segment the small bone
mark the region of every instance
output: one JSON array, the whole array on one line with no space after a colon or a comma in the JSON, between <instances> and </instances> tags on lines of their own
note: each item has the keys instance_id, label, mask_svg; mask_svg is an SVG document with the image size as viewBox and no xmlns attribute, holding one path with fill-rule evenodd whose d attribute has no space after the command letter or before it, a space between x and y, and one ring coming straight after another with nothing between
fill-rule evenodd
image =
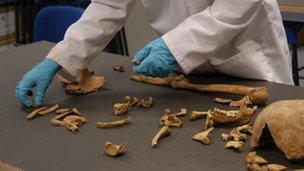
<instances>
[{"instance_id":1,"label":"small bone","mask_svg":"<svg viewBox=\"0 0 304 171\"><path fill-rule=\"evenodd\" d=\"M63 109L58 109L56 110L56 114L61 114L66 112L72 109L68 109L62 108Z\"/></svg>"},{"instance_id":2,"label":"small bone","mask_svg":"<svg viewBox=\"0 0 304 171\"><path fill-rule=\"evenodd\" d=\"M105 153L108 155L112 157L118 156L122 154L123 154L126 149L126 143L123 143L119 145L116 145L112 143L107 141L104 146Z\"/></svg>"},{"instance_id":3,"label":"small bone","mask_svg":"<svg viewBox=\"0 0 304 171\"><path fill-rule=\"evenodd\" d=\"M127 117L129 118L124 119L111 122L97 122L97 127L100 128L107 128L120 127L131 123L131 117Z\"/></svg>"},{"instance_id":4,"label":"small bone","mask_svg":"<svg viewBox=\"0 0 304 171\"><path fill-rule=\"evenodd\" d=\"M148 97L150 98L146 101L143 99L140 100L137 104L138 107L146 108L147 109L151 107L154 103L153 97Z\"/></svg>"},{"instance_id":5,"label":"small bone","mask_svg":"<svg viewBox=\"0 0 304 171\"><path fill-rule=\"evenodd\" d=\"M124 72L124 67L120 65L116 65L113 69L114 71L123 72Z\"/></svg>"},{"instance_id":6,"label":"small bone","mask_svg":"<svg viewBox=\"0 0 304 171\"><path fill-rule=\"evenodd\" d=\"M229 141L225 146L225 148L228 148L226 149L230 148L235 149L241 152L243 150L244 142L240 141Z\"/></svg>"},{"instance_id":7,"label":"small bone","mask_svg":"<svg viewBox=\"0 0 304 171\"><path fill-rule=\"evenodd\" d=\"M232 100L231 99L227 99L218 97L214 99L215 102L225 104L230 104Z\"/></svg>"},{"instance_id":8,"label":"small bone","mask_svg":"<svg viewBox=\"0 0 304 171\"><path fill-rule=\"evenodd\" d=\"M247 124L240 126L236 127L236 131L237 130L242 133L249 135L252 135L253 131L253 127L249 124Z\"/></svg>"},{"instance_id":9,"label":"small bone","mask_svg":"<svg viewBox=\"0 0 304 171\"><path fill-rule=\"evenodd\" d=\"M208 114L208 112L194 111L192 111L192 113L189 119L191 121L192 121L206 117Z\"/></svg>"},{"instance_id":10,"label":"small bone","mask_svg":"<svg viewBox=\"0 0 304 171\"><path fill-rule=\"evenodd\" d=\"M214 131L214 127L210 127L208 130L198 133L192 137L193 139L201 142L206 145L212 144L211 143L211 142L208 137L208 135L213 129Z\"/></svg>"},{"instance_id":11,"label":"small bone","mask_svg":"<svg viewBox=\"0 0 304 171\"><path fill-rule=\"evenodd\" d=\"M186 108L182 108L181 107L180 112L172 114L175 115L177 117L183 117L187 115L187 113L188 113Z\"/></svg>"},{"instance_id":12,"label":"small bone","mask_svg":"<svg viewBox=\"0 0 304 171\"><path fill-rule=\"evenodd\" d=\"M138 97L133 97L131 98L130 96L126 96L125 98L125 102L126 102L130 101L131 105L132 106L136 106L140 100L140 98Z\"/></svg>"},{"instance_id":13,"label":"small bone","mask_svg":"<svg viewBox=\"0 0 304 171\"><path fill-rule=\"evenodd\" d=\"M47 107L41 107L37 109L36 109L29 114L27 115L27 119L31 120L32 119L37 116L39 112L47 109Z\"/></svg>"},{"instance_id":14,"label":"small bone","mask_svg":"<svg viewBox=\"0 0 304 171\"><path fill-rule=\"evenodd\" d=\"M207 130L212 127L214 126L213 115L212 117L211 110L209 110L206 118L205 125L205 130Z\"/></svg>"},{"instance_id":15,"label":"small bone","mask_svg":"<svg viewBox=\"0 0 304 171\"><path fill-rule=\"evenodd\" d=\"M269 171L283 171L287 169L287 167L282 165L276 164L270 164L266 165L266 166L268 170Z\"/></svg>"},{"instance_id":16,"label":"small bone","mask_svg":"<svg viewBox=\"0 0 304 171\"><path fill-rule=\"evenodd\" d=\"M63 120L64 125L63 123L63 125L69 130L74 133L75 133L79 130L79 126L80 126L87 122L87 121L84 117L75 115L68 115L70 116L66 116Z\"/></svg>"},{"instance_id":17,"label":"small bone","mask_svg":"<svg viewBox=\"0 0 304 171\"><path fill-rule=\"evenodd\" d=\"M163 126L155 136L152 141L151 143L151 147L154 148L156 148L158 144L158 141L163 138L170 135L171 133L170 128L167 126Z\"/></svg>"},{"instance_id":18,"label":"small bone","mask_svg":"<svg viewBox=\"0 0 304 171\"><path fill-rule=\"evenodd\" d=\"M160 122L161 126L177 127L179 128L183 126L183 125L182 121L178 118L177 117L177 116L173 114L169 114L171 113L170 109L166 109L164 115L161 117Z\"/></svg>"},{"instance_id":19,"label":"small bone","mask_svg":"<svg viewBox=\"0 0 304 171\"><path fill-rule=\"evenodd\" d=\"M127 113L128 111L131 107L131 102L129 101L125 103L117 103L113 105L114 114L117 115L119 115Z\"/></svg>"},{"instance_id":20,"label":"small bone","mask_svg":"<svg viewBox=\"0 0 304 171\"><path fill-rule=\"evenodd\" d=\"M229 136L235 141L245 141L247 136L247 135L242 133L235 128L233 128L230 133Z\"/></svg>"},{"instance_id":21,"label":"small bone","mask_svg":"<svg viewBox=\"0 0 304 171\"><path fill-rule=\"evenodd\" d=\"M221 137L223 141L227 141L231 138L230 135L223 133L222 132Z\"/></svg>"},{"instance_id":22,"label":"small bone","mask_svg":"<svg viewBox=\"0 0 304 171\"><path fill-rule=\"evenodd\" d=\"M52 117L51 124L52 124L56 126L61 126L65 127L72 132L75 133L78 131L79 127L79 126L83 125L83 124L88 122L86 118L84 118L82 114L78 112L79 111L75 108L73 108L73 109L66 112L58 115L53 118Z\"/></svg>"},{"instance_id":23,"label":"small bone","mask_svg":"<svg viewBox=\"0 0 304 171\"><path fill-rule=\"evenodd\" d=\"M42 116L50 113L56 111L59 107L59 105L57 104L45 110L43 110L37 113L40 115L41 116Z\"/></svg>"},{"instance_id":24,"label":"small bone","mask_svg":"<svg viewBox=\"0 0 304 171\"><path fill-rule=\"evenodd\" d=\"M250 164L259 164L257 165L263 164L267 164L268 162L267 160L260 156L256 154L255 150L254 152L249 152L246 157L246 162Z\"/></svg>"}]
</instances>

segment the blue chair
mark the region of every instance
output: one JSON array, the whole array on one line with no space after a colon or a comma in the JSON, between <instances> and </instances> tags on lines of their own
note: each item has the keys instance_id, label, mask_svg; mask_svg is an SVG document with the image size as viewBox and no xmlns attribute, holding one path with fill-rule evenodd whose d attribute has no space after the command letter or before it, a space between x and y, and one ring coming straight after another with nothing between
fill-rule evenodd
<instances>
[{"instance_id":1,"label":"blue chair","mask_svg":"<svg viewBox=\"0 0 304 171\"><path fill-rule=\"evenodd\" d=\"M75 7L65 6L51 6L43 8L38 12L38 13L35 19L33 41L35 42L43 40L45 40L56 43L60 42L64 37L64 35L69 26L76 22L81 16L83 14L84 10L85 9Z\"/></svg>"}]
</instances>

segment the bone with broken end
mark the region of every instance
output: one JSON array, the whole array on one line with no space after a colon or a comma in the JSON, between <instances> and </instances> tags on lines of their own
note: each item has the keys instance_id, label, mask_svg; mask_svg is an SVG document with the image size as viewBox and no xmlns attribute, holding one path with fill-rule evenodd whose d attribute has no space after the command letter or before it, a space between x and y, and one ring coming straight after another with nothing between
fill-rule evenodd
<instances>
[{"instance_id":1,"label":"bone with broken end","mask_svg":"<svg viewBox=\"0 0 304 171\"><path fill-rule=\"evenodd\" d=\"M29 114L27 115L27 119L31 120L32 119L37 116L39 112L47 109L47 107L41 107L37 109L36 109Z\"/></svg>"},{"instance_id":2,"label":"bone with broken end","mask_svg":"<svg viewBox=\"0 0 304 171\"><path fill-rule=\"evenodd\" d=\"M126 143L123 143L119 145L117 145L107 141L104 146L105 153L108 155L112 157L118 156L124 153L126 149Z\"/></svg>"},{"instance_id":3,"label":"bone with broken end","mask_svg":"<svg viewBox=\"0 0 304 171\"><path fill-rule=\"evenodd\" d=\"M151 145L152 148L156 148L158 144L158 141L163 138L170 135L171 133L170 128L167 126L163 126L154 137L152 140Z\"/></svg>"},{"instance_id":4,"label":"bone with broken end","mask_svg":"<svg viewBox=\"0 0 304 171\"><path fill-rule=\"evenodd\" d=\"M191 115L189 119L191 121L192 121L206 117L208 114L208 112L202 111L192 111Z\"/></svg>"},{"instance_id":5,"label":"bone with broken end","mask_svg":"<svg viewBox=\"0 0 304 171\"><path fill-rule=\"evenodd\" d=\"M107 128L120 127L131 123L131 117L127 117L129 118L124 119L111 122L97 122L97 125L95 125L99 128Z\"/></svg>"},{"instance_id":6,"label":"bone with broken end","mask_svg":"<svg viewBox=\"0 0 304 171\"><path fill-rule=\"evenodd\" d=\"M162 126L177 127L179 128L183 126L183 125L182 121L178 118L177 117L176 115L172 114L171 113L170 109L166 109L163 116L161 117L160 121L160 125Z\"/></svg>"},{"instance_id":7,"label":"bone with broken end","mask_svg":"<svg viewBox=\"0 0 304 171\"><path fill-rule=\"evenodd\" d=\"M208 137L209 133L213 130L214 130L214 127L211 127L205 131L198 133L192 137L193 139L201 142L206 145L212 144L211 143L211 142L209 138Z\"/></svg>"},{"instance_id":8,"label":"bone with broken end","mask_svg":"<svg viewBox=\"0 0 304 171\"><path fill-rule=\"evenodd\" d=\"M244 142L240 141L229 141L225 146L225 148L230 149L235 149L241 152L243 150Z\"/></svg>"},{"instance_id":9,"label":"bone with broken end","mask_svg":"<svg viewBox=\"0 0 304 171\"><path fill-rule=\"evenodd\" d=\"M125 103L117 103L113 105L114 114L117 115L119 115L127 113L128 111L131 107L131 102L129 101Z\"/></svg>"}]
</instances>

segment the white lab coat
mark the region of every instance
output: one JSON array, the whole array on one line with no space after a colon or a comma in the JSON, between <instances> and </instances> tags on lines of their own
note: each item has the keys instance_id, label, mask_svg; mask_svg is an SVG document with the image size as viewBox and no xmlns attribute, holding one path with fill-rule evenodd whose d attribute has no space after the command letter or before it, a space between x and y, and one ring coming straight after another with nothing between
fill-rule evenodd
<instances>
[{"instance_id":1,"label":"white lab coat","mask_svg":"<svg viewBox=\"0 0 304 171\"><path fill-rule=\"evenodd\" d=\"M182 69L187 74L196 69L203 68L205 71L211 68L218 72L233 76L271 81L281 83L292 84L291 60L278 5L276 0L141 0L148 14L151 25L163 39ZM66 32L64 40L58 43L50 52L47 57L54 60L70 73L75 76L93 60L97 53L101 51L125 23L129 15L134 4L134 0L92 0L92 2L82 16L79 21L72 25ZM139 24L137 29L141 29Z\"/></svg>"}]
</instances>

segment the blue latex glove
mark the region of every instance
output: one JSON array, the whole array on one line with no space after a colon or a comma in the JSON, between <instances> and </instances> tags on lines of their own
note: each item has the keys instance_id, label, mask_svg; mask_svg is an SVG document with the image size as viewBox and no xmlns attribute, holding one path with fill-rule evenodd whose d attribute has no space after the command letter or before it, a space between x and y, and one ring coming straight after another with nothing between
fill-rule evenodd
<instances>
[{"instance_id":1,"label":"blue latex glove","mask_svg":"<svg viewBox=\"0 0 304 171\"><path fill-rule=\"evenodd\" d=\"M29 98L27 94L33 88L37 86L35 100L36 105L41 106L43 103L44 98L45 94L46 91L53 79L57 71L61 69L61 66L59 65L54 61L50 59L45 59L45 60L41 62L35 66L22 77L22 79L17 86L15 90L15 92L16 96L21 103L28 107L32 107L33 103Z\"/></svg>"},{"instance_id":2,"label":"blue latex glove","mask_svg":"<svg viewBox=\"0 0 304 171\"><path fill-rule=\"evenodd\" d=\"M135 55L133 59L134 62L140 63L139 65L133 68L133 72L136 74L141 74L149 76L168 76L177 65L177 62L170 51L167 47L165 43L162 39L163 38L158 38L151 42L138 52Z\"/></svg>"}]
</instances>

